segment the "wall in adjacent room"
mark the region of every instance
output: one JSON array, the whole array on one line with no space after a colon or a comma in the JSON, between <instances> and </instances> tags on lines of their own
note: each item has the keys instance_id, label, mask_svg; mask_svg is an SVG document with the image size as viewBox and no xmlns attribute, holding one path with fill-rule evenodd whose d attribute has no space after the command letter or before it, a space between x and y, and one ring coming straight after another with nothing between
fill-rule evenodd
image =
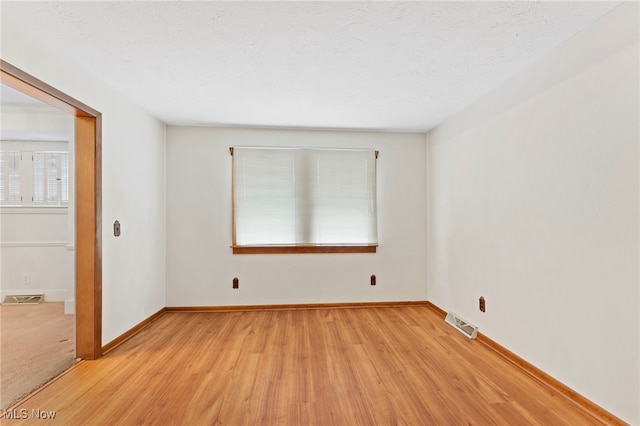
<instances>
[{"instance_id":1,"label":"wall in adjacent room","mask_svg":"<svg viewBox=\"0 0 640 426\"><path fill-rule=\"evenodd\" d=\"M121 335L165 306L165 184L164 180L165 144L165 126L130 100L116 88L109 86L71 60L55 46L29 32L6 15L2 15L2 36L1 43L2 59L102 113L102 257L103 311L102 340L104 344ZM112 224L116 219L122 223L122 236L114 238Z\"/></svg>"},{"instance_id":2,"label":"wall in adjacent room","mask_svg":"<svg viewBox=\"0 0 640 426\"><path fill-rule=\"evenodd\" d=\"M32 184L31 167L24 167L21 171L21 192L24 198L22 207L0 207L0 301L7 295L26 294L45 294L45 301L54 302L67 301L67 313L73 313L74 285L74 243L73 196L74 180L72 170L69 176L70 204L58 207L31 207ZM0 113L0 150L21 152L23 156L22 165L29 163L33 151L69 151L69 160L73 163L74 131L74 118L50 107L28 106L2 106Z\"/></svg>"},{"instance_id":3,"label":"wall in adjacent room","mask_svg":"<svg viewBox=\"0 0 640 426\"><path fill-rule=\"evenodd\" d=\"M425 143L423 134L208 128L168 126L167 134L167 306L286 304L426 300L426 227L423 219L426 213L425 166ZM303 254L233 255L230 247L232 234L231 209L231 159L229 147L234 145L367 148L379 149L378 167L378 219L379 247L377 253L357 254ZM239 277L239 289L232 290L233 277ZM370 274L377 275L377 286L370 286Z\"/></svg>"},{"instance_id":4,"label":"wall in adjacent room","mask_svg":"<svg viewBox=\"0 0 640 426\"><path fill-rule=\"evenodd\" d=\"M446 310L452 310L478 326L481 332L627 422L640 424L639 287L639 116L639 3L628 2L430 133L428 137L429 239L428 299ZM478 310L478 297L486 297L486 314Z\"/></svg>"}]
</instances>

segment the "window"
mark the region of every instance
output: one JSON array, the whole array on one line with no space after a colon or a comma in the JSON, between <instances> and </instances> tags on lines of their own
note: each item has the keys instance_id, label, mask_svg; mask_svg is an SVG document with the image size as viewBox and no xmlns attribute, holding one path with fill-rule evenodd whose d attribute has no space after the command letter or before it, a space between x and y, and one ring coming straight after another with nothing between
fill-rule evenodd
<instances>
[{"instance_id":1,"label":"window","mask_svg":"<svg viewBox=\"0 0 640 426\"><path fill-rule=\"evenodd\" d=\"M339 149L263 148L236 147L232 149L233 159L233 253L358 252L375 252L377 243L376 182L376 151L359 149Z\"/></svg>"},{"instance_id":2,"label":"window","mask_svg":"<svg viewBox=\"0 0 640 426\"><path fill-rule=\"evenodd\" d=\"M33 153L33 203L36 205L59 205L68 204L68 153L62 152L41 151Z\"/></svg>"},{"instance_id":3,"label":"window","mask_svg":"<svg viewBox=\"0 0 640 426\"><path fill-rule=\"evenodd\" d=\"M60 151L1 151L0 156L0 205L7 206L67 206L69 201L69 166L68 153Z\"/></svg>"},{"instance_id":4,"label":"window","mask_svg":"<svg viewBox=\"0 0 640 426\"><path fill-rule=\"evenodd\" d=\"M20 178L20 172L21 152L8 151L6 152L0 152L0 204L5 205L18 205L21 203Z\"/></svg>"}]
</instances>

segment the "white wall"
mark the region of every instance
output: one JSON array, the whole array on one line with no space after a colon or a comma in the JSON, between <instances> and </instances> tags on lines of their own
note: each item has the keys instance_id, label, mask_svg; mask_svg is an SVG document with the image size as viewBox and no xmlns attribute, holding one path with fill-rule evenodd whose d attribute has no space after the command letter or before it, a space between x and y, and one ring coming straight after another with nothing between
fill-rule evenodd
<instances>
[{"instance_id":1,"label":"white wall","mask_svg":"<svg viewBox=\"0 0 640 426\"><path fill-rule=\"evenodd\" d=\"M27 208L27 212L19 212L17 208L10 209L2 208L0 214L0 301L7 295L26 294L44 294L47 302L57 302L74 299L74 251L68 240L67 219L67 208ZM28 276L27 283L23 282L24 273Z\"/></svg>"},{"instance_id":2,"label":"white wall","mask_svg":"<svg viewBox=\"0 0 640 426\"><path fill-rule=\"evenodd\" d=\"M638 2L625 4L428 135L429 237L428 298L445 310L452 310L480 327L480 331L627 422L640 425L640 401L639 198L639 89ZM487 312L478 312L478 297L486 297Z\"/></svg>"},{"instance_id":3,"label":"white wall","mask_svg":"<svg viewBox=\"0 0 640 426\"><path fill-rule=\"evenodd\" d=\"M103 113L102 132L102 195L103 343L109 342L165 306L165 263L164 124L131 102L115 88L109 86L74 63L46 40L36 38L3 13L2 18L2 59ZM113 237L112 223L118 219L122 225L122 237Z\"/></svg>"},{"instance_id":4,"label":"white wall","mask_svg":"<svg viewBox=\"0 0 640 426\"><path fill-rule=\"evenodd\" d=\"M72 201L67 207L0 207L0 301L7 295L24 294L44 294L46 301L69 301L70 313L73 313L74 283L74 228L73 213L74 205ZM28 153L38 150L68 151L73 162L74 128L74 118L50 107L20 107L3 105L0 114L1 132L0 150L17 151ZM25 197L32 192L31 168L25 168L21 180ZM74 178L70 173L70 195L72 199ZM24 274L28 274L28 283L23 281ZM24 204L31 204L27 198Z\"/></svg>"},{"instance_id":5,"label":"white wall","mask_svg":"<svg viewBox=\"0 0 640 426\"><path fill-rule=\"evenodd\" d=\"M167 306L200 306L426 300L426 229L423 218L426 213L424 144L424 135L414 134L206 128L168 126L167 136ZM378 169L378 214L379 248L376 254L305 254L233 255L231 249L231 158L228 147L235 145L263 146L342 147L367 147L379 150ZM232 290L233 277L239 277L239 289ZM370 286L370 274L377 275L377 286Z\"/></svg>"},{"instance_id":6,"label":"white wall","mask_svg":"<svg viewBox=\"0 0 640 426\"><path fill-rule=\"evenodd\" d=\"M44 242L8 243L3 242L0 246L0 257L2 261L1 271L2 289L0 293L2 300L8 295L21 295L44 294L46 302L61 302L73 299L74 291L73 287L74 279L74 252L69 250L65 244ZM22 278L24 273L28 274L28 280L23 285ZM66 313L73 313L73 307L71 306Z\"/></svg>"}]
</instances>

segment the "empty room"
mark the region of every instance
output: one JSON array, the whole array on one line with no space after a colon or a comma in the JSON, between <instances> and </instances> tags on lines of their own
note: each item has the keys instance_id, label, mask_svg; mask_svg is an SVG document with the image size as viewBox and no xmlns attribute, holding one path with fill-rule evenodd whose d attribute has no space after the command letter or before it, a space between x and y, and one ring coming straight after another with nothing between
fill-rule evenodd
<instances>
[{"instance_id":1,"label":"empty room","mask_svg":"<svg viewBox=\"0 0 640 426\"><path fill-rule=\"evenodd\" d=\"M68 170L49 179L68 183L68 200L52 243L12 225L21 214L43 217L55 207L34 205L29 182L37 180L22 152L43 134L16 141L22 121L5 119L4 112L17 109L4 98L0 148L3 160L0 165L0 298L0 378L3 388L18 376L5 361L24 345L6 312L27 312L28 306L4 306L4 302L28 300L37 293L73 312L75 361L67 370L0 411L1 424L189 424L379 425L534 424L640 424L640 3L633 1L574 2L0 2L2 86L50 106L73 124L68 140ZM29 246L55 246L66 258L64 282L36 281L43 266ZM23 323L25 337L43 328Z\"/></svg>"}]
</instances>

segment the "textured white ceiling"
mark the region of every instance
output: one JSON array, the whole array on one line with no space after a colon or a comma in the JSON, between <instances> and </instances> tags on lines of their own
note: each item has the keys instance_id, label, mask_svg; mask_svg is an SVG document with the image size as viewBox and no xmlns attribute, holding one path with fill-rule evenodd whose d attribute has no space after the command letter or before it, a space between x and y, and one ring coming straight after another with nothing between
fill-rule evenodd
<instances>
[{"instance_id":1,"label":"textured white ceiling","mask_svg":"<svg viewBox=\"0 0 640 426\"><path fill-rule=\"evenodd\" d=\"M617 6L620 2L17 2L1 1L2 12L58 46L63 51L167 124L269 126L424 131L436 126Z\"/></svg>"}]
</instances>

